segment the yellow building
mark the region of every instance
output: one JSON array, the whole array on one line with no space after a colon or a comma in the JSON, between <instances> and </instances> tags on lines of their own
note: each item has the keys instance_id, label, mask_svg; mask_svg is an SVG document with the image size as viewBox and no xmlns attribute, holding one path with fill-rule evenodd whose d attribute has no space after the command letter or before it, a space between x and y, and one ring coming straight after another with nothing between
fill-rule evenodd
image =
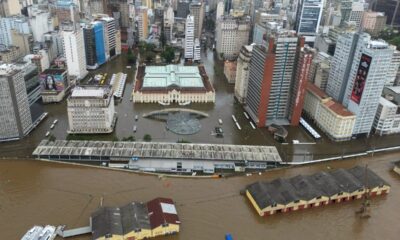
<instances>
[{"instance_id":1,"label":"yellow building","mask_svg":"<svg viewBox=\"0 0 400 240\"><path fill-rule=\"evenodd\" d=\"M289 179L276 179L270 182L257 182L249 185L246 191L246 195L256 211L260 216L267 216L282 212L283 213L327 205L331 203L338 203L362 198L367 190L371 196L375 196L389 193L390 187L387 183L372 171L359 166L347 170L340 169L330 172L321 172L308 176L299 175ZM368 180L368 189L363 185L366 177Z\"/></svg>"}]
</instances>

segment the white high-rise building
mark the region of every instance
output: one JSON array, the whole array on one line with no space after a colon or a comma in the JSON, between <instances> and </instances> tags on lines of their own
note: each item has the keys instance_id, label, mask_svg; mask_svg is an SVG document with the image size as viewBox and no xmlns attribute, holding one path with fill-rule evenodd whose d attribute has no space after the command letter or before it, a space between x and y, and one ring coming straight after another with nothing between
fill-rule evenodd
<instances>
[{"instance_id":1,"label":"white high-rise building","mask_svg":"<svg viewBox=\"0 0 400 240\"><path fill-rule=\"evenodd\" d=\"M252 50L254 45L253 44L251 45L247 45L243 46L238 57L237 62L235 85L235 96L238 100L241 103L245 103L247 92L249 77L250 62L252 53Z\"/></svg>"},{"instance_id":2,"label":"white high-rise building","mask_svg":"<svg viewBox=\"0 0 400 240\"><path fill-rule=\"evenodd\" d=\"M188 15L186 20L185 31L185 42L184 55L185 59L193 59L194 57L194 18L192 15Z\"/></svg>"},{"instance_id":3,"label":"white high-rise building","mask_svg":"<svg viewBox=\"0 0 400 240\"><path fill-rule=\"evenodd\" d=\"M385 86L394 86L398 72L399 72L400 62L400 51L396 50L395 51L396 47L394 46L390 46L395 49L394 50L394 51L390 65L387 75Z\"/></svg>"},{"instance_id":4,"label":"white high-rise building","mask_svg":"<svg viewBox=\"0 0 400 240\"><path fill-rule=\"evenodd\" d=\"M217 20L224 15L225 7L224 1L219 1L217 5L216 14L216 20Z\"/></svg>"},{"instance_id":5,"label":"white high-rise building","mask_svg":"<svg viewBox=\"0 0 400 240\"><path fill-rule=\"evenodd\" d=\"M353 135L366 134L370 134L381 95L382 91L384 87L388 70L389 70L394 50L393 48L389 47L389 44L382 40L370 40L366 44L362 44L360 53L355 55L351 66L351 70L349 76L343 101L343 105L356 115L356 122L353 131Z\"/></svg>"},{"instance_id":6,"label":"white high-rise building","mask_svg":"<svg viewBox=\"0 0 400 240\"><path fill-rule=\"evenodd\" d=\"M167 42L170 42L172 39L173 41L173 31L172 33L174 22L174 12L172 7L170 6L169 5L164 13L164 34Z\"/></svg>"},{"instance_id":7,"label":"white high-rise building","mask_svg":"<svg viewBox=\"0 0 400 240\"><path fill-rule=\"evenodd\" d=\"M198 38L196 38L194 42L194 55L193 60L196 61L200 61L201 59L201 49L200 42Z\"/></svg>"},{"instance_id":8,"label":"white high-rise building","mask_svg":"<svg viewBox=\"0 0 400 240\"><path fill-rule=\"evenodd\" d=\"M23 72L20 70L15 68L11 65L6 64L0 66L0 124L0 141L18 140L28 134L31 129L32 131L32 120L28 98Z\"/></svg>"},{"instance_id":9,"label":"white high-rise building","mask_svg":"<svg viewBox=\"0 0 400 240\"><path fill-rule=\"evenodd\" d=\"M249 19L245 18L237 18L229 16L225 16L220 18L217 22L216 35L216 50L221 58L222 57L226 59L235 58L239 55L240 50L243 45L247 45L248 43L250 28L250 23Z\"/></svg>"},{"instance_id":10,"label":"white high-rise building","mask_svg":"<svg viewBox=\"0 0 400 240\"><path fill-rule=\"evenodd\" d=\"M68 76L74 76L78 79L82 79L89 73L86 69L86 57L84 45L83 30L79 28L75 30L72 28L70 29L64 29L62 32L63 43L64 49L64 54L66 59L68 71Z\"/></svg>"},{"instance_id":11,"label":"white high-rise building","mask_svg":"<svg viewBox=\"0 0 400 240\"><path fill-rule=\"evenodd\" d=\"M314 0L312 1L308 0L302 0L298 7L296 24L296 28L297 34L301 36L305 36L307 42L314 42L321 20L324 4L324 0Z\"/></svg>"},{"instance_id":12,"label":"white high-rise building","mask_svg":"<svg viewBox=\"0 0 400 240\"><path fill-rule=\"evenodd\" d=\"M365 4L364 0L359 0L361 1L354 1L352 2L352 6L348 21L351 23L355 24L355 26L359 27L361 24L363 17L363 15L367 5Z\"/></svg>"}]
</instances>

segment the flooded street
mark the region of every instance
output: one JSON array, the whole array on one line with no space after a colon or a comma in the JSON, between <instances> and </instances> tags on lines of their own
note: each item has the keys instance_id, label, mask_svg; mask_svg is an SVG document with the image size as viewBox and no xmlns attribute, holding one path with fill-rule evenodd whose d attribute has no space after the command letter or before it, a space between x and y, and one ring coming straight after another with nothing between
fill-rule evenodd
<instances>
[{"instance_id":1,"label":"flooded street","mask_svg":"<svg viewBox=\"0 0 400 240\"><path fill-rule=\"evenodd\" d=\"M391 162L400 158L400 154L388 154L367 158L316 164L297 168L281 169L265 173L261 176L239 177L224 179L184 179L170 178L160 179L154 176L146 176L117 171L28 160L0 160L0 225L1 239L18 239L34 224L66 224L68 228L88 226L90 214L99 206L101 197L104 197L104 205L109 206L123 205L131 201L146 201L159 196L170 197L176 201L178 212L182 222L181 231L178 236L172 236L164 239L190 239L194 240L215 239L223 239L225 233L232 233L235 239L249 240L268 239L398 239L400 230L397 226L400 221L400 177L391 171ZM314 209L277 215L267 218L260 218L249 204L246 198L238 193L248 184L260 180L270 180L277 177L289 177L299 174L310 174L317 171L342 167L346 168L365 163L392 186L390 195L373 199L372 204L371 219L360 219L354 214L362 202L356 201ZM90 239L88 235L74 238L83 240Z\"/></svg>"}]
</instances>

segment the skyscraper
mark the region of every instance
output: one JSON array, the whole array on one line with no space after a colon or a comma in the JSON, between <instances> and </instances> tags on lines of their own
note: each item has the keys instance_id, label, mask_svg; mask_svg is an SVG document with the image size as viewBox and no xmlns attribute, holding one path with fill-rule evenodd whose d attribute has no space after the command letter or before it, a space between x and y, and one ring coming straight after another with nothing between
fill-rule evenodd
<instances>
[{"instance_id":1,"label":"skyscraper","mask_svg":"<svg viewBox=\"0 0 400 240\"><path fill-rule=\"evenodd\" d=\"M172 33L174 22L174 12L172 6L169 6L165 9L164 14L164 34L167 42L170 42L173 38L173 31Z\"/></svg>"},{"instance_id":2,"label":"skyscraper","mask_svg":"<svg viewBox=\"0 0 400 240\"><path fill-rule=\"evenodd\" d=\"M147 39L148 37L148 17L147 13L148 9L147 7L140 6L142 7L135 8L138 10L137 18L138 36L140 41L143 41Z\"/></svg>"},{"instance_id":3,"label":"skyscraper","mask_svg":"<svg viewBox=\"0 0 400 240\"><path fill-rule=\"evenodd\" d=\"M360 53L356 54L351 65L351 69L347 83L343 104L345 106L356 115L356 121L353 131L353 135L367 134L368 136L371 131L375 115L378 107L381 94L385 84L387 73L390 68L390 64L392 60L394 49L389 46L390 45L382 40L369 40L367 44L363 44L360 48Z\"/></svg>"},{"instance_id":4,"label":"skyscraper","mask_svg":"<svg viewBox=\"0 0 400 240\"><path fill-rule=\"evenodd\" d=\"M203 25L205 11L204 8L204 3L199 1L197 2L195 1L190 4L190 9L189 7L190 13L193 17L194 15L194 35L196 38L200 38L201 36Z\"/></svg>"},{"instance_id":5,"label":"skyscraper","mask_svg":"<svg viewBox=\"0 0 400 240\"><path fill-rule=\"evenodd\" d=\"M0 98L2 99L0 102L0 141L17 140L27 135L32 128L32 120L24 78L22 71L17 69L10 65L0 65Z\"/></svg>"},{"instance_id":6,"label":"skyscraper","mask_svg":"<svg viewBox=\"0 0 400 240\"><path fill-rule=\"evenodd\" d=\"M291 97L291 93L292 81L295 70L296 62L295 62L298 49L301 48L304 41L299 42L298 38L294 32L290 31L282 31L270 37L268 41L268 47L257 45L253 46L252 58L251 56L248 90L246 101L247 105L245 107L251 117L258 127L263 127L274 123L282 125L289 125L289 104Z\"/></svg>"},{"instance_id":7,"label":"skyscraper","mask_svg":"<svg viewBox=\"0 0 400 240\"><path fill-rule=\"evenodd\" d=\"M306 37L306 42L315 42L315 36L318 31L318 27L319 27L322 15L324 0L300 0L298 8L296 24L296 30L298 35Z\"/></svg>"},{"instance_id":8,"label":"skyscraper","mask_svg":"<svg viewBox=\"0 0 400 240\"><path fill-rule=\"evenodd\" d=\"M69 30L66 26L62 32L64 50L64 54L66 59L68 71L68 75L76 77L78 79L83 79L87 75L86 64L86 57L84 44L83 31L81 28L75 29L72 26Z\"/></svg>"},{"instance_id":9,"label":"skyscraper","mask_svg":"<svg viewBox=\"0 0 400 240\"><path fill-rule=\"evenodd\" d=\"M105 43L104 36L103 23L99 21L95 21L88 25L83 28L85 47L86 58L87 68L90 69L95 69L106 62Z\"/></svg>"},{"instance_id":10,"label":"skyscraper","mask_svg":"<svg viewBox=\"0 0 400 240\"><path fill-rule=\"evenodd\" d=\"M193 59L194 55L194 18L192 15L188 15L186 20L185 31L185 42L184 55L185 59Z\"/></svg>"}]
</instances>

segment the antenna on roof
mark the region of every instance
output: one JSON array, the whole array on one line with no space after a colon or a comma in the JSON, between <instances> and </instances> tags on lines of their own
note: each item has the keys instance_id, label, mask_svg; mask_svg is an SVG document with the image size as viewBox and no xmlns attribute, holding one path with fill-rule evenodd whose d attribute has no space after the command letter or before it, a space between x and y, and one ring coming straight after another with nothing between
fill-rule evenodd
<instances>
[{"instance_id":1,"label":"antenna on roof","mask_svg":"<svg viewBox=\"0 0 400 240\"><path fill-rule=\"evenodd\" d=\"M360 218L369 218L371 209L370 208L370 190L368 180L368 165L365 166L364 179L364 188L363 201L361 207L361 208L355 213L360 214Z\"/></svg>"}]
</instances>

